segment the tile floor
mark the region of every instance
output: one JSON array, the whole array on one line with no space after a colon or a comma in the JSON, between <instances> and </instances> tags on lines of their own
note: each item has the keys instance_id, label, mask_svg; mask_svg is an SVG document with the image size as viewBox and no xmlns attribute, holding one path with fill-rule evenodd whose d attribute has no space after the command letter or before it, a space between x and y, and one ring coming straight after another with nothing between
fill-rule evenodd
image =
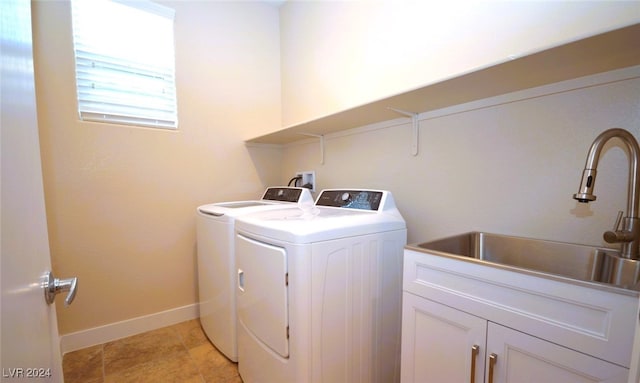
<instances>
[{"instance_id":1,"label":"tile floor","mask_svg":"<svg viewBox=\"0 0 640 383\"><path fill-rule=\"evenodd\" d=\"M63 358L63 366L65 383L85 383L170 382L189 383L193 382L204 383L242 383L236 364L228 360L214 348L203 333L198 318L171 326L65 354Z\"/></svg>"}]
</instances>

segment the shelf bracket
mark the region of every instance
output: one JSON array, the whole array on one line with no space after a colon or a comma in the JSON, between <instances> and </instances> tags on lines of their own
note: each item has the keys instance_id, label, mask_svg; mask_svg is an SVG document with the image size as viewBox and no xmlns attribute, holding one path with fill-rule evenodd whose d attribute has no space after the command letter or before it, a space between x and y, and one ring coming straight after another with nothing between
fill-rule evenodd
<instances>
[{"instance_id":1,"label":"shelf bracket","mask_svg":"<svg viewBox=\"0 0 640 383\"><path fill-rule=\"evenodd\" d=\"M298 133L298 134L311 137L319 138L320 148L320 164L323 165L324 163L324 156L325 152L324 147L324 135L315 134L311 133Z\"/></svg>"},{"instance_id":2,"label":"shelf bracket","mask_svg":"<svg viewBox=\"0 0 640 383\"><path fill-rule=\"evenodd\" d=\"M390 107L388 109L411 118L412 122L412 132L411 153L414 157L418 154L419 148L418 144L419 136L419 123L418 116L419 118L419 113L410 112Z\"/></svg>"}]
</instances>

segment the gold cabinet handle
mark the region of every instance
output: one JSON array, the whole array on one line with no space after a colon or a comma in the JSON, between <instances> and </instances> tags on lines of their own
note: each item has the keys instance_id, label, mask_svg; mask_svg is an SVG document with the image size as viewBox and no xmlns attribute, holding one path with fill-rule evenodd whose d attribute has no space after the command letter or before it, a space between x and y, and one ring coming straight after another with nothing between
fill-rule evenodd
<instances>
[{"instance_id":1,"label":"gold cabinet handle","mask_svg":"<svg viewBox=\"0 0 640 383\"><path fill-rule=\"evenodd\" d=\"M489 357L489 370L488 383L493 383L493 377L495 364L496 364L498 359L498 355L494 353L491 353Z\"/></svg>"},{"instance_id":2,"label":"gold cabinet handle","mask_svg":"<svg viewBox=\"0 0 640 383\"><path fill-rule=\"evenodd\" d=\"M479 353L479 349L480 349L479 345L473 345L471 349L471 372L470 383L475 383L476 366L476 362L477 356Z\"/></svg>"}]
</instances>

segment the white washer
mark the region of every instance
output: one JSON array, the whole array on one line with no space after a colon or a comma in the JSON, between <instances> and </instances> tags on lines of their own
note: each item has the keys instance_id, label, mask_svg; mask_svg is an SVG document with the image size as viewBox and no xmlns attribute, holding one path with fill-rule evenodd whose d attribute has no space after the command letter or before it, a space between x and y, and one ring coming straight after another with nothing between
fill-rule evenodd
<instances>
[{"instance_id":1,"label":"white washer","mask_svg":"<svg viewBox=\"0 0 640 383\"><path fill-rule=\"evenodd\" d=\"M235 290L236 270L234 254L234 225L236 217L245 214L274 209L293 208L300 204L313 205L313 199L308 189L289 187L271 187L266 190L261 200L253 200L210 204L197 207L197 252L200 320L204 332L217 349L234 362L238 361L237 342L237 323Z\"/></svg>"},{"instance_id":2,"label":"white washer","mask_svg":"<svg viewBox=\"0 0 640 383\"><path fill-rule=\"evenodd\" d=\"M406 224L396 207L391 193L386 191L333 189L322 191L314 206L301 209L275 210L240 216L236 223L236 242L239 372L244 382L398 382L400 374L401 306L402 255L406 240Z\"/></svg>"}]
</instances>

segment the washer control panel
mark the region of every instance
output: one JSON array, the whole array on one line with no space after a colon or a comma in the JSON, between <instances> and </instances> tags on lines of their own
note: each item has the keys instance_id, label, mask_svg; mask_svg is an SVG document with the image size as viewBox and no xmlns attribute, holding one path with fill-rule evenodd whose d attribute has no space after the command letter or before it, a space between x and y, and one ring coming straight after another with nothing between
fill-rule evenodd
<instances>
[{"instance_id":1,"label":"washer control panel","mask_svg":"<svg viewBox=\"0 0 640 383\"><path fill-rule=\"evenodd\" d=\"M316 206L325 206L343 208L347 208L376 211L379 210L384 192L380 191L364 190L353 190L339 189L337 190L324 190L316 201Z\"/></svg>"},{"instance_id":2,"label":"washer control panel","mask_svg":"<svg viewBox=\"0 0 640 383\"><path fill-rule=\"evenodd\" d=\"M274 201L291 202L298 202L303 191L302 188L278 187L271 187L266 190L262 198L264 200Z\"/></svg>"}]
</instances>

